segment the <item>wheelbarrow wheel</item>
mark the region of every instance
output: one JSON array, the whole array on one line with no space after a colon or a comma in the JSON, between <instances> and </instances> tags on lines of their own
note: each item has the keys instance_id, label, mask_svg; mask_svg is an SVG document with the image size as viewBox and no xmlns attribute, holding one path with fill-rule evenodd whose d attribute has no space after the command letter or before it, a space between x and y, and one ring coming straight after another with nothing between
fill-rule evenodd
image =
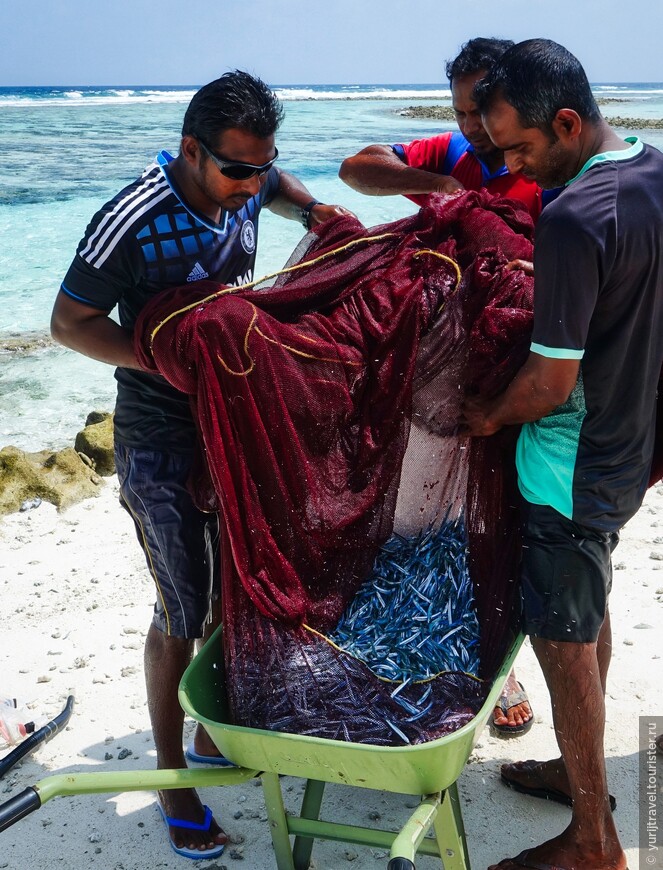
<instances>
[{"instance_id":1,"label":"wheelbarrow wheel","mask_svg":"<svg viewBox=\"0 0 663 870\"><path fill-rule=\"evenodd\" d=\"M391 859L388 865L387 870L416 870L414 863L408 859L400 857L395 858Z\"/></svg>"}]
</instances>

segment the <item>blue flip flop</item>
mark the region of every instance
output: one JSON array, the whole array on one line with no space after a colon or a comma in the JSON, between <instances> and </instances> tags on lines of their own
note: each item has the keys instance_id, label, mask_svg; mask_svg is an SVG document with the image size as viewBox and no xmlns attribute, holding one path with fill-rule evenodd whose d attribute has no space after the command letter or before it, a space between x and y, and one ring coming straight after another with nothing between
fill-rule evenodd
<instances>
[{"instance_id":1,"label":"blue flip flop","mask_svg":"<svg viewBox=\"0 0 663 870\"><path fill-rule=\"evenodd\" d=\"M232 762L223 755L213 756L203 755L196 752L192 742L185 750L185 758L190 761L195 763L222 766L235 766Z\"/></svg>"},{"instance_id":2,"label":"blue flip flop","mask_svg":"<svg viewBox=\"0 0 663 870\"><path fill-rule=\"evenodd\" d=\"M209 831L213 818L213 814L209 806L204 805L205 815L202 823L197 823L187 820L183 820L167 816L158 800L157 805L163 819L167 827L176 827L184 829L202 831ZM179 855L194 860L206 860L218 857L223 853L226 844L221 844L209 849L192 849L183 846L179 847L175 845L168 830L168 839L172 849Z\"/></svg>"}]
</instances>

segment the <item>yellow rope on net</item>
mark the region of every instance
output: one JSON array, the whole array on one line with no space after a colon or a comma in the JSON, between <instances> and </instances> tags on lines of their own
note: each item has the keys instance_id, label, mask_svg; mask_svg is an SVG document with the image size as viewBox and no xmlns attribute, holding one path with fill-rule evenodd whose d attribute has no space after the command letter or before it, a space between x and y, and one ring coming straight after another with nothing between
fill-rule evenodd
<instances>
[{"instance_id":1,"label":"yellow rope on net","mask_svg":"<svg viewBox=\"0 0 663 870\"><path fill-rule=\"evenodd\" d=\"M284 274L298 271L337 255L359 244L378 241L396 236L396 233L386 233L354 240L324 253L312 259L275 272L249 283L238 286L226 287L171 313L156 325L150 336L150 351L152 351L154 340L160 329L172 319L224 295L246 290ZM355 361L332 358L319 357L277 341L267 336L255 325L259 311L250 303L253 310L253 315L244 338L244 351L249 362L248 367L241 371L232 370L219 353L217 360L230 375L246 377L254 370L255 362L250 355L248 346L250 334L254 329L263 339L302 357L317 361L361 367L361 363ZM453 292L458 289L461 279L461 270L457 263L451 258L432 249L425 249L414 253L413 259L426 254L439 258L453 266L456 274L456 285ZM302 334L295 333L301 338L312 343L317 343L316 340Z\"/></svg>"},{"instance_id":2,"label":"yellow rope on net","mask_svg":"<svg viewBox=\"0 0 663 870\"><path fill-rule=\"evenodd\" d=\"M314 355L278 341L266 335L255 325L258 317L258 309L246 299L248 305L253 309L253 314L245 334L243 345L245 354L248 360L248 367L241 371L232 370L219 353L216 354L218 360L227 373L234 376L245 377L249 375L255 367L255 361L250 354L248 345L251 332L255 330L256 334L266 341L281 347L294 354L314 361L325 362L361 367L363 363L350 360L345 360L338 358L328 358ZM313 343L317 343L315 339L296 333L301 338Z\"/></svg>"},{"instance_id":3,"label":"yellow rope on net","mask_svg":"<svg viewBox=\"0 0 663 870\"><path fill-rule=\"evenodd\" d=\"M395 233L387 233L354 240L322 254L315 258L277 271L245 284L238 286L227 287L173 312L157 324L150 336L150 350L152 350L154 339L161 328L173 318L224 295L246 290L284 274L294 272L311 266L323 261L328 258L339 254L359 244L378 241L395 236Z\"/></svg>"},{"instance_id":4,"label":"yellow rope on net","mask_svg":"<svg viewBox=\"0 0 663 870\"><path fill-rule=\"evenodd\" d=\"M456 293L460 285L462 278L462 274L458 263L446 255L431 249L424 249L413 254L413 259L425 254L433 256L449 263L454 267L456 274L456 284L452 292L452 293ZM443 301L438 308L436 314L440 314L444 307L446 301Z\"/></svg>"},{"instance_id":5,"label":"yellow rope on net","mask_svg":"<svg viewBox=\"0 0 663 870\"><path fill-rule=\"evenodd\" d=\"M377 675L370 667L367 663L353 653L340 647L326 635L318 631L305 623L302 623L302 628L312 634L327 642L333 648L337 651L365 665L378 680L385 683L395 684L401 681ZM447 671L440 671L440 672L419 680L413 680L411 685L419 685L431 682L446 673L455 673ZM481 679L470 673L464 672L460 672L479 683L483 682Z\"/></svg>"},{"instance_id":6,"label":"yellow rope on net","mask_svg":"<svg viewBox=\"0 0 663 870\"><path fill-rule=\"evenodd\" d=\"M461 270L457 262L448 256L432 249L423 249L413 254L413 259L426 254L436 257L445 261L452 265L456 273L456 285L454 288L454 293L458 288L462 278Z\"/></svg>"},{"instance_id":7,"label":"yellow rope on net","mask_svg":"<svg viewBox=\"0 0 663 870\"><path fill-rule=\"evenodd\" d=\"M253 310L253 315L246 332L244 339L244 351L249 361L249 365L247 369L239 372L231 369L222 358L220 354L217 353L217 359L226 371L228 373L235 376L248 376L255 367L255 362L250 355L248 347L249 338L258 316L258 312L255 306L250 303L248 303Z\"/></svg>"}]
</instances>

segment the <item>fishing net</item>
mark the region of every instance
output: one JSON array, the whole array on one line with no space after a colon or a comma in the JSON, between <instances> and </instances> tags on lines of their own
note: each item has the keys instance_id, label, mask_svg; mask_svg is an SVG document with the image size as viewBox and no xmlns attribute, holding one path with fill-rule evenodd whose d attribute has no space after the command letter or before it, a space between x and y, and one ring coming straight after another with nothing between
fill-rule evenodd
<instances>
[{"instance_id":1,"label":"fishing net","mask_svg":"<svg viewBox=\"0 0 663 870\"><path fill-rule=\"evenodd\" d=\"M480 707L509 642L514 623L519 531L513 454L516 434L508 429L490 438L470 439L458 427L462 403L467 393L490 397L503 389L527 356L531 326L531 278L505 267L513 258L531 259L532 224L524 208L479 191L451 198L434 196L416 215L368 231L355 218L339 217L306 236L282 272L240 289L204 282L163 292L144 311L135 330L140 364L190 395L205 454L191 487L202 509L219 510L222 521L222 598L227 692L235 724L384 745L424 742L470 722Z\"/></svg>"}]
</instances>

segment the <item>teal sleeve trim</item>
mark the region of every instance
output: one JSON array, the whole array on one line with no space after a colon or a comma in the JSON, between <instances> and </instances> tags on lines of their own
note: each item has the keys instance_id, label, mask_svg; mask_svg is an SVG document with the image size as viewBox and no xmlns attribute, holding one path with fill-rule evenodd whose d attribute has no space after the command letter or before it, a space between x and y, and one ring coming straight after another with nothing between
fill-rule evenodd
<instances>
[{"instance_id":1,"label":"teal sleeve trim","mask_svg":"<svg viewBox=\"0 0 663 870\"><path fill-rule=\"evenodd\" d=\"M532 342L530 346L531 352L548 358L557 359L582 359L584 355L584 350L577 350L562 348L553 348Z\"/></svg>"},{"instance_id":2,"label":"teal sleeve trim","mask_svg":"<svg viewBox=\"0 0 663 870\"><path fill-rule=\"evenodd\" d=\"M629 143L630 147L626 149L603 152L590 157L577 174L573 178L566 182L566 186L570 185L584 174L588 170L596 164L608 161L620 161L630 159L638 155L643 149L643 142L637 137L626 137L625 142Z\"/></svg>"}]
</instances>

